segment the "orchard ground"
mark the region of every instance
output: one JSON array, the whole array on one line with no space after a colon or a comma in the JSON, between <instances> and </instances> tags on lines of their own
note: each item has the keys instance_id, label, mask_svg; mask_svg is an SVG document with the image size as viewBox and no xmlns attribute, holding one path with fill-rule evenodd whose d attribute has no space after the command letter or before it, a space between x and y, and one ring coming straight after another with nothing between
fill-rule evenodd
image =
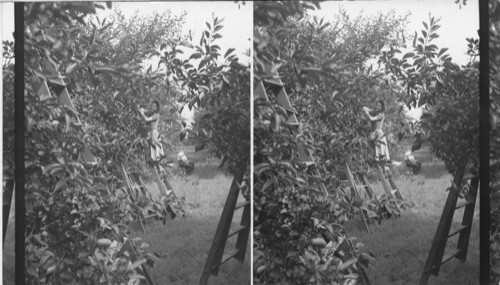
<instances>
[{"instance_id":1,"label":"orchard ground","mask_svg":"<svg viewBox=\"0 0 500 285\"><path fill-rule=\"evenodd\" d=\"M189 160L195 163L194 172L186 176L180 175L172 176L169 180L177 196L185 198L194 207L188 207L186 218L178 217L169 221L164 226L162 222L146 225L146 236L139 227L135 227L135 235L143 238L144 242L150 244L150 250L162 256L153 269L148 270L155 284L197 284L201 275L227 196L233 176L218 169L219 161L205 152L193 153L193 148L188 148L186 154ZM250 284L250 242L248 242L245 260L243 264L233 259L221 266L218 277L210 276L209 284ZM239 225L242 211L238 210L234 212L233 227ZM236 236L229 238L226 250L234 248ZM151 185L150 189L153 193L158 191L155 185ZM241 194L239 199L243 200Z\"/></svg>"},{"instance_id":2,"label":"orchard ground","mask_svg":"<svg viewBox=\"0 0 500 285\"><path fill-rule=\"evenodd\" d=\"M194 172L187 176L179 174L175 169L169 180L177 196L185 198L193 207L188 207L186 217L178 217L165 224L152 220L145 227L147 235L144 235L140 226L131 226L134 237L141 237L143 242L147 242L150 246L149 250L157 253L161 256L153 268L147 268L155 284L198 284L227 196L233 176L218 169L219 160L215 159L206 152L193 153L193 148L186 148L186 154L189 160L195 163ZM208 284L250 284L250 242L248 242L245 260L243 264L233 259L223 265L217 277L211 276ZM10 219L3 254L3 284L14 284L14 220ZM233 226L239 225L242 211L237 210L233 219ZM228 239L227 250L234 248L235 236ZM150 185L149 189L153 192L159 191L154 185ZM11 213L15 213L13 207Z\"/></svg>"},{"instance_id":3,"label":"orchard ground","mask_svg":"<svg viewBox=\"0 0 500 285\"><path fill-rule=\"evenodd\" d=\"M443 162L436 160L426 146L422 149L414 153L415 157L423 162L421 173L414 175L400 175L395 181L399 188L404 199L415 203L415 208L404 212L401 218L393 218L383 221L381 225L370 225L370 236L361 221L355 220L346 224L346 229L350 236L365 244L364 250L372 252L376 259L367 271L373 284L417 284L421 274L448 194L445 190L450 186L452 177L446 170ZM146 225L146 235L137 227L133 227L135 236L142 237L144 241L150 244L150 250L158 253L162 256L155 266L148 270L156 284L194 284L198 282L221 214L232 177L217 168L219 160L212 158L204 152L194 154L188 149L188 158L196 163L194 172L188 176L173 175L169 180L178 196L186 197L186 201L195 205L187 209L188 214L185 218L179 217L164 224L159 222ZM475 284L478 279L479 269L479 257L478 200L477 203L466 262L462 263L455 259L443 266L438 277L431 275L428 284ZM250 243L244 265L234 260L223 265L217 277L211 276L208 284L250 284ZM3 253L3 272L4 284L13 284L14 274L14 221L10 220ZM380 183L375 181L370 184L378 195L383 193ZM455 214L453 227L459 225L462 215L462 209ZM238 224L241 213L236 211L232 224ZM454 247L456 238L451 238L447 247ZM234 245L230 239L227 249Z\"/></svg>"},{"instance_id":4,"label":"orchard ground","mask_svg":"<svg viewBox=\"0 0 500 285\"><path fill-rule=\"evenodd\" d=\"M346 223L346 231L352 237L357 237L356 241L364 244L362 251L369 251L375 255L375 260L368 270L368 274L373 284L418 284L440 219L448 193L446 189L451 186L452 175L448 173L442 161L436 159L427 146L413 153L416 159L422 161L422 170L416 175L401 175L394 179L404 200L413 202L416 206L409 211L405 211L400 218L391 218L387 220L383 220L381 225L369 225L371 234L367 233L363 223L358 219ZM428 284L476 284L479 279L479 198L476 203L473 223L467 255L465 263L453 259L442 266L438 277L431 275ZM460 225L463 214L463 208L455 212L452 229ZM380 182L375 181L370 183L374 191L378 196L384 192ZM448 241L447 249L455 248L458 235L453 237Z\"/></svg>"}]
</instances>

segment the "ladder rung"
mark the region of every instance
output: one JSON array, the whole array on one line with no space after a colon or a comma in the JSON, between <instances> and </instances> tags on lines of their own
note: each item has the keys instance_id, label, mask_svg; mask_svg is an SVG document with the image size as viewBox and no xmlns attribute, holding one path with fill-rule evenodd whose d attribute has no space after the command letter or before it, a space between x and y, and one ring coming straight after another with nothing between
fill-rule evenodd
<instances>
[{"instance_id":1,"label":"ladder rung","mask_svg":"<svg viewBox=\"0 0 500 285\"><path fill-rule=\"evenodd\" d=\"M469 228L469 225L462 225L459 227L454 231L448 235L448 238L451 237L465 229Z\"/></svg>"},{"instance_id":2,"label":"ladder rung","mask_svg":"<svg viewBox=\"0 0 500 285\"><path fill-rule=\"evenodd\" d=\"M225 254L222 259L220 265L224 264L226 262L239 253L239 249L234 249L230 251Z\"/></svg>"},{"instance_id":3,"label":"ladder rung","mask_svg":"<svg viewBox=\"0 0 500 285\"><path fill-rule=\"evenodd\" d=\"M462 201L464 202L459 202L461 203L457 204L455 209L459 209L463 207L472 203L471 201Z\"/></svg>"},{"instance_id":4,"label":"ladder rung","mask_svg":"<svg viewBox=\"0 0 500 285\"><path fill-rule=\"evenodd\" d=\"M235 207L235 210L243 207L251 203L249 202L251 201L246 201L238 203Z\"/></svg>"},{"instance_id":5,"label":"ladder rung","mask_svg":"<svg viewBox=\"0 0 500 285\"><path fill-rule=\"evenodd\" d=\"M241 225L237 227L233 230L233 231L229 233L228 238L242 231L243 230L248 228L248 226L246 225Z\"/></svg>"},{"instance_id":6,"label":"ladder rung","mask_svg":"<svg viewBox=\"0 0 500 285\"><path fill-rule=\"evenodd\" d=\"M441 262L441 265L452 259L454 257L459 254L461 250L459 249L455 249L453 250L448 254L444 256Z\"/></svg>"}]
</instances>

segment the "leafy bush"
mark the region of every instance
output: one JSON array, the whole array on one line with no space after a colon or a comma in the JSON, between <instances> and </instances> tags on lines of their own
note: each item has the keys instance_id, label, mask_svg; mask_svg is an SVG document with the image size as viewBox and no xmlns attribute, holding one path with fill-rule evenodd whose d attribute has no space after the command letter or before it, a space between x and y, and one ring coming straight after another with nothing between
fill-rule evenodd
<instances>
[{"instance_id":1,"label":"leafy bush","mask_svg":"<svg viewBox=\"0 0 500 285\"><path fill-rule=\"evenodd\" d=\"M177 54L184 53L174 44L160 59L160 64L166 68L168 76L182 91L179 101L187 104L189 108L197 108L201 114L196 115L192 131L198 144L197 149L208 148L219 157L225 157L231 173L235 172L238 164L242 161L249 161L250 139L250 68L241 63L233 47L223 52L216 41L223 36L219 33L223 28L223 20L213 15L212 23L206 22L207 29L203 31L199 43L195 45L189 43L184 45L194 50L188 59L183 60L176 58Z\"/></svg>"},{"instance_id":2,"label":"leafy bush","mask_svg":"<svg viewBox=\"0 0 500 285\"><path fill-rule=\"evenodd\" d=\"M449 172L455 175L463 171L477 173L478 135L479 126L478 121L478 104L477 100L478 82L477 40L468 39L468 53L470 57L469 63L463 67L459 67L446 52L447 48L438 48L433 42L438 36L439 20L429 15L429 22L423 22L424 29L419 33L415 32L413 43L413 52L406 53L400 60L392 55L381 59L386 67L386 71L397 84L401 84L405 92L405 100L419 106L426 104L427 111L418 123L420 128L426 135L426 141L438 157L444 161Z\"/></svg>"},{"instance_id":3,"label":"leafy bush","mask_svg":"<svg viewBox=\"0 0 500 285\"><path fill-rule=\"evenodd\" d=\"M178 202L170 199L155 202L150 196L127 192L118 169L122 163L130 165L135 169L146 169L143 161L146 154L144 128L136 112L138 105L150 103L152 92L163 105L169 105L176 91L167 85L161 75L141 71L141 63L154 53L160 41L167 39L177 40L179 19L157 14L154 19L135 19L134 26L137 30L127 28L125 19L119 18L114 25L97 19L97 25L86 15L95 13L96 8L104 8L100 3L34 3L25 5L25 17L28 30L25 35L26 123L26 165L28 175L26 181L26 267L28 284L88 284L121 283L138 284L143 277L142 264L154 265L155 254L146 252L144 243L138 251L125 240L132 240L126 227L130 222L141 218L143 211L149 211L164 219L178 212ZM113 37L125 30L131 35L146 36L140 46L127 38ZM69 92L72 104L56 97L62 92ZM163 110L167 120L175 121L177 117L170 115L171 110ZM88 161L89 150L96 156L96 161ZM50 94L41 91L47 82ZM164 132L171 127L165 124L159 127ZM117 46L113 40L122 41Z\"/></svg>"},{"instance_id":4,"label":"leafy bush","mask_svg":"<svg viewBox=\"0 0 500 285\"><path fill-rule=\"evenodd\" d=\"M257 84L263 81L282 81L298 119L301 123L298 128L293 125L286 111L275 102L272 87L265 87L269 102L257 94L254 100L254 210L254 282L261 284L289 283L294 284L327 284L347 279L351 269L360 272L371 258L352 250L352 259L342 261L335 253L341 240L348 237L341 224L364 210L373 216L377 216L377 207L372 203L348 198L338 179L347 161L361 170L369 159L366 138L368 131L362 127L361 106L378 95L386 94L384 77L363 66L366 60L381 54L379 49L356 53L356 49L365 45L346 44L345 48L334 41L344 42L342 37L336 38L341 29L317 19L302 18L317 2L302 1L296 2L277 1L254 4L254 21L257 26L254 31L254 77ZM316 174L302 162L300 153L304 149L314 153ZM355 24L343 19L354 30L347 35L355 35ZM326 191L319 184L326 183ZM403 205L394 205L397 210ZM399 24L405 20L395 20ZM353 58L353 53L360 58ZM367 96L350 96L354 94Z\"/></svg>"}]
</instances>

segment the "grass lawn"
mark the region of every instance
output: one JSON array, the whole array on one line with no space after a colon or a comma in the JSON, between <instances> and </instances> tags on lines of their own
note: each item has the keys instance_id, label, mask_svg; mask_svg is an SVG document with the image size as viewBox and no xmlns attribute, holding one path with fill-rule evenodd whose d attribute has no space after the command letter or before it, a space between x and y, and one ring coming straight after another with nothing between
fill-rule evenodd
<instances>
[{"instance_id":1,"label":"grass lawn","mask_svg":"<svg viewBox=\"0 0 500 285\"><path fill-rule=\"evenodd\" d=\"M370 225L371 236L366 231L361 220L351 222L346 225L347 232L366 245L364 250L374 253L376 260L367 271L373 284L418 284L421 275L441 216L448 192L444 191L451 185L452 176L446 171L443 162L433 160L425 148L416 154L415 158L422 161L422 171L416 175L408 176L403 175L395 180L404 200L414 202L416 207L408 211L404 212L401 218L393 218L383 221L381 225ZM477 284L479 280L479 199L477 199L476 208L466 262L462 263L455 258L442 266L438 277L431 275L428 284ZM452 229L460 225L463 214L463 208L455 212ZM384 192L380 182L371 184L375 193L379 196ZM447 249L455 248L458 234L448 240Z\"/></svg>"},{"instance_id":2,"label":"grass lawn","mask_svg":"<svg viewBox=\"0 0 500 285\"><path fill-rule=\"evenodd\" d=\"M163 256L157 263L155 268L149 270L155 284L198 284L219 220L232 180L232 176L221 172L217 167L220 161L216 160L205 159L206 154L200 153L193 154L190 148L186 153L189 159L195 163L195 169L193 173L187 176L173 176L169 180L177 196L186 198L186 202L195 203L195 207L188 209L189 213L186 218L180 217L168 222L165 226L160 222L146 226L146 237L138 227L134 235L143 237L143 241L150 243L150 250L158 253ZM218 277L211 276L208 284L250 284L250 243L249 241L244 264L233 259L222 265ZM236 211L233 220L233 226L239 225L242 209ZM228 241L226 248L228 250L232 249L236 240L236 236L232 236Z\"/></svg>"}]
</instances>

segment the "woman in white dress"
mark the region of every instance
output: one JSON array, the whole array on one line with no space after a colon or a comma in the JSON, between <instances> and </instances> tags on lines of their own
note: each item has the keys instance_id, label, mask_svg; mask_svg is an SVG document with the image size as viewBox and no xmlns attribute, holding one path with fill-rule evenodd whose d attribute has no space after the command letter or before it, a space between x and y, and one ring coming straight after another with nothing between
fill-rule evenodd
<instances>
[{"instance_id":1,"label":"woman in white dress","mask_svg":"<svg viewBox=\"0 0 500 285\"><path fill-rule=\"evenodd\" d=\"M160 107L158 101L153 101L151 105L151 111L145 114L145 110L141 108L139 111L143 118L148 124L149 130L148 134L149 144L150 142L151 159L154 161L158 161L164 156L163 147L159 139L158 127L160 116Z\"/></svg>"},{"instance_id":2,"label":"woman in white dress","mask_svg":"<svg viewBox=\"0 0 500 285\"><path fill-rule=\"evenodd\" d=\"M370 141L374 144L375 150L375 159L378 161L389 161L390 159L388 148L387 140L382 129L385 117L385 105L383 100L377 101L376 109L372 110L367 107L363 107L363 110L370 121L372 127L372 131L369 136Z\"/></svg>"}]
</instances>

